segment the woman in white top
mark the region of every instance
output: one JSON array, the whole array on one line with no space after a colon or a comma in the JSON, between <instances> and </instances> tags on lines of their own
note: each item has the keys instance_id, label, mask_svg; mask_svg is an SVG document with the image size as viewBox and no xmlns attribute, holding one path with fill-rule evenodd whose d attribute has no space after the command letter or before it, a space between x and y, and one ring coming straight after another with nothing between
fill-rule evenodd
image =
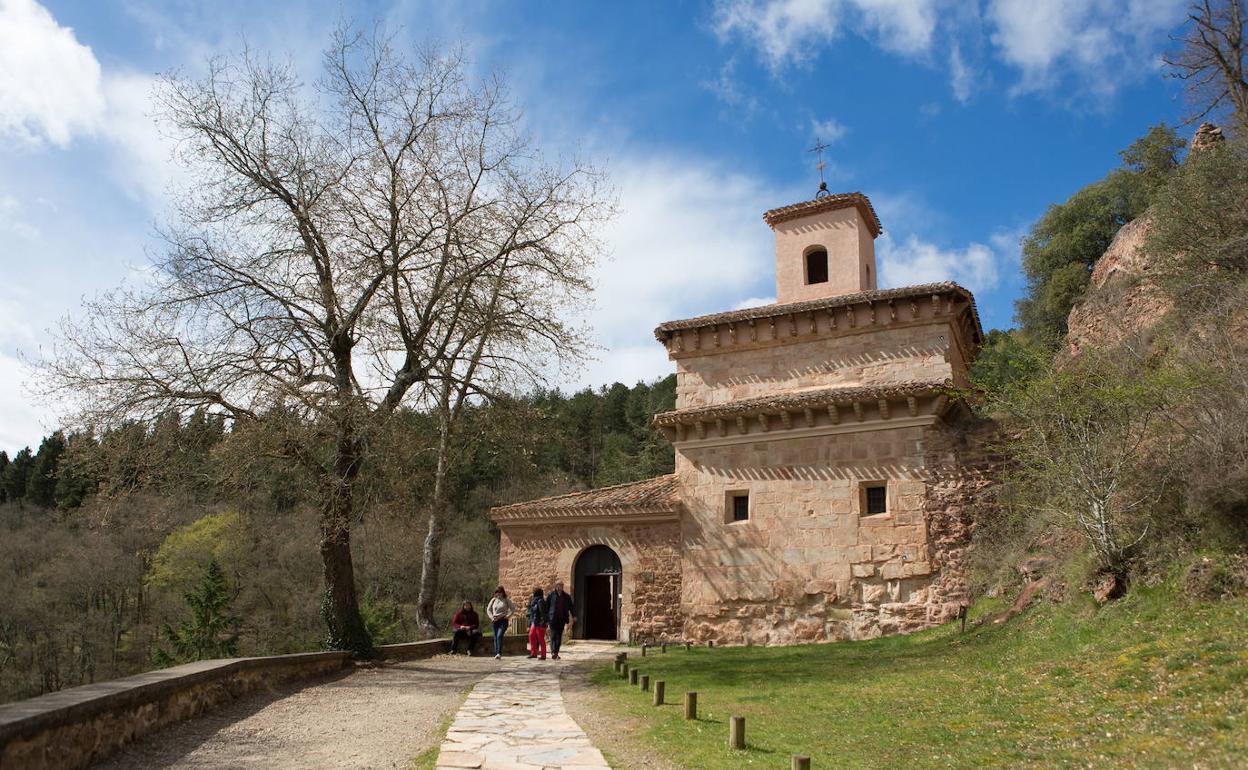
<instances>
[{"instance_id":1,"label":"woman in white top","mask_svg":"<svg viewBox=\"0 0 1248 770\"><path fill-rule=\"evenodd\" d=\"M496 589L491 600L487 605L486 612L492 623L494 639L495 655L496 660L501 659L503 637L509 625L509 619L515 611L515 606L507 596L505 589L500 585Z\"/></svg>"}]
</instances>

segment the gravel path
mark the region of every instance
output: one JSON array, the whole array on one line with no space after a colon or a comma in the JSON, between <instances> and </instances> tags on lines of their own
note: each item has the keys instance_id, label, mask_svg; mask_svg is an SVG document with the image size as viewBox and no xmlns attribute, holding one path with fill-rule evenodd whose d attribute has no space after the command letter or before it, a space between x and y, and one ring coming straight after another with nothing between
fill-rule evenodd
<instances>
[{"instance_id":1,"label":"gravel path","mask_svg":"<svg viewBox=\"0 0 1248 770\"><path fill-rule=\"evenodd\" d=\"M165 768L181 770L223 770L227 768L261 768L283 770L310 768L376 769L409 768L417 755L438 744L447 718L460 706L465 692L483 678L507 665L486 657L476 658L441 656L426 660L360 669L338 679L304 687L252 695L199 717L155 733L91 767L95 770L138 770L142 768Z\"/></svg>"}]
</instances>

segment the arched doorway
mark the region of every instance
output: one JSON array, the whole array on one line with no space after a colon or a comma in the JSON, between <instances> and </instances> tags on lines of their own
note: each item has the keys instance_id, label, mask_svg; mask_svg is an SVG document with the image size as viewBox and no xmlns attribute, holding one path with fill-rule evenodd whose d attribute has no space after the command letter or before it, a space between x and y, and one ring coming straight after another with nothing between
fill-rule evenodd
<instances>
[{"instance_id":1,"label":"arched doorway","mask_svg":"<svg viewBox=\"0 0 1248 770\"><path fill-rule=\"evenodd\" d=\"M606 545L593 545L578 555L575 567L575 599L579 609L576 632L578 638L616 640L618 633L622 576L621 563L617 554Z\"/></svg>"}]
</instances>

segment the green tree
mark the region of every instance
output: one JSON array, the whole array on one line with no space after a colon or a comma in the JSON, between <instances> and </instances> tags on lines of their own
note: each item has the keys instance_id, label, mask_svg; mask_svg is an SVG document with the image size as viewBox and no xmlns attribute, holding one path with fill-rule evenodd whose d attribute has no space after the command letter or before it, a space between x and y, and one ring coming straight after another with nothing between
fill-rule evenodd
<instances>
[{"instance_id":1,"label":"green tree","mask_svg":"<svg viewBox=\"0 0 1248 770\"><path fill-rule=\"evenodd\" d=\"M26 496L28 486L34 467L34 457L30 447L25 447L14 456L4 471L3 483L6 499L11 502L23 501Z\"/></svg>"},{"instance_id":2,"label":"green tree","mask_svg":"<svg viewBox=\"0 0 1248 770\"><path fill-rule=\"evenodd\" d=\"M0 503L4 503L8 500L7 489L4 482L7 470L10 464L10 460L7 451L0 450Z\"/></svg>"},{"instance_id":3,"label":"green tree","mask_svg":"<svg viewBox=\"0 0 1248 770\"><path fill-rule=\"evenodd\" d=\"M26 492L26 499L33 504L47 508L56 506L56 489L60 462L66 446L64 435L58 431L43 439L35 456Z\"/></svg>"},{"instance_id":4,"label":"green tree","mask_svg":"<svg viewBox=\"0 0 1248 770\"><path fill-rule=\"evenodd\" d=\"M1122 165L1104 178L1078 191L1063 203L1051 206L1022 241L1022 266L1027 282L1026 295L1016 303L1016 319L1031 338L1053 344L1065 334L1068 313L1086 291L1093 266L1108 248L1120 227L1143 213L1179 164L1178 154L1184 144L1172 129L1162 124L1151 128L1146 134L1120 153Z\"/></svg>"},{"instance_id":5,"label":"green tree","mask_svg":"<svg viewBox=\"0 0 1248 770\"><path fill-rule=\"evenodd\" d=\"M1240 137L1192 154L1157 196L1155 222L1148 235L1145 248L1158 266L1159 278L1172 295L1184 297L1183 308L1190 309L1194 300L1213 297L1248 278L1248 137Z\"/></svg>"},{"instance_id":6,"label":"green tree","mask_svg":"<svg viewBox=\"0 0 1248 770\"><path fill-rule=\"evenodd\" d=\"M191 615L175 629L167 623L162 629L162 635L169 646L168 650L158 649L153 657L157 665L164 666L206 659L232 657L238 655L239 619L229 614L228 609L232 598L229 585L224 572L216 559L211 559L205 569L199 584L183 596Z\"/></svg>"},{"instance_id":7,"label":"green tree","mask_svg":"<svg viewBox=\"0 0 1248 770\"><path fill-rule=\"evenodd\" d=\"M94 467L94 455L98 446L93 433L89 432L71 434L66 440L65 450L59 465L55 490L55 499L58 507L70 509L79 507L97 490L99 483Z\"/></svg>"},{"instance_id":8,"label":"green tree","mask_svg":"<svg viewBox=\"0 0 1248 770\"><path fill-rule=\"evenodd\" d=\"M1011 330L992 329L986 334L983 344L970 372L971 381L975 387L992 397L1029 380L1044 370L1052 359L1054 353L1051 349L1029 340L1026 334L1017 329Z\"/></svg>"}]
</instances>

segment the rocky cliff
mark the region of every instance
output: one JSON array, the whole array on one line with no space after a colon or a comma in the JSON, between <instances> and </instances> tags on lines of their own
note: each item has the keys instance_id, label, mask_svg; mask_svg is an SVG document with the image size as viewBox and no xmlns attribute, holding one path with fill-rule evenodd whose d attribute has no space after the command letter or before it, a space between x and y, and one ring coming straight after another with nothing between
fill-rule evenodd
<instances>
[{"instance_id":1,"label":"rocky cliff","mask_svg":"<svg viewBox=\"0 0 1248 770\"><path fill-rule=\"evenodd\" d=\"M1150 214L1146 213L1120 229L1110 246L1094 267L1087 292L1081 302L1069 314L1065 356L1076 357L1090 346L1110 347L1136 335L1147 333L1173 306L1152 278L1157 267L1143 249L1152 220ZM1224 140L1221 129L1205 122L1196 130L1189 148L1189 156Z\"/></svg>"}]
</instances>

